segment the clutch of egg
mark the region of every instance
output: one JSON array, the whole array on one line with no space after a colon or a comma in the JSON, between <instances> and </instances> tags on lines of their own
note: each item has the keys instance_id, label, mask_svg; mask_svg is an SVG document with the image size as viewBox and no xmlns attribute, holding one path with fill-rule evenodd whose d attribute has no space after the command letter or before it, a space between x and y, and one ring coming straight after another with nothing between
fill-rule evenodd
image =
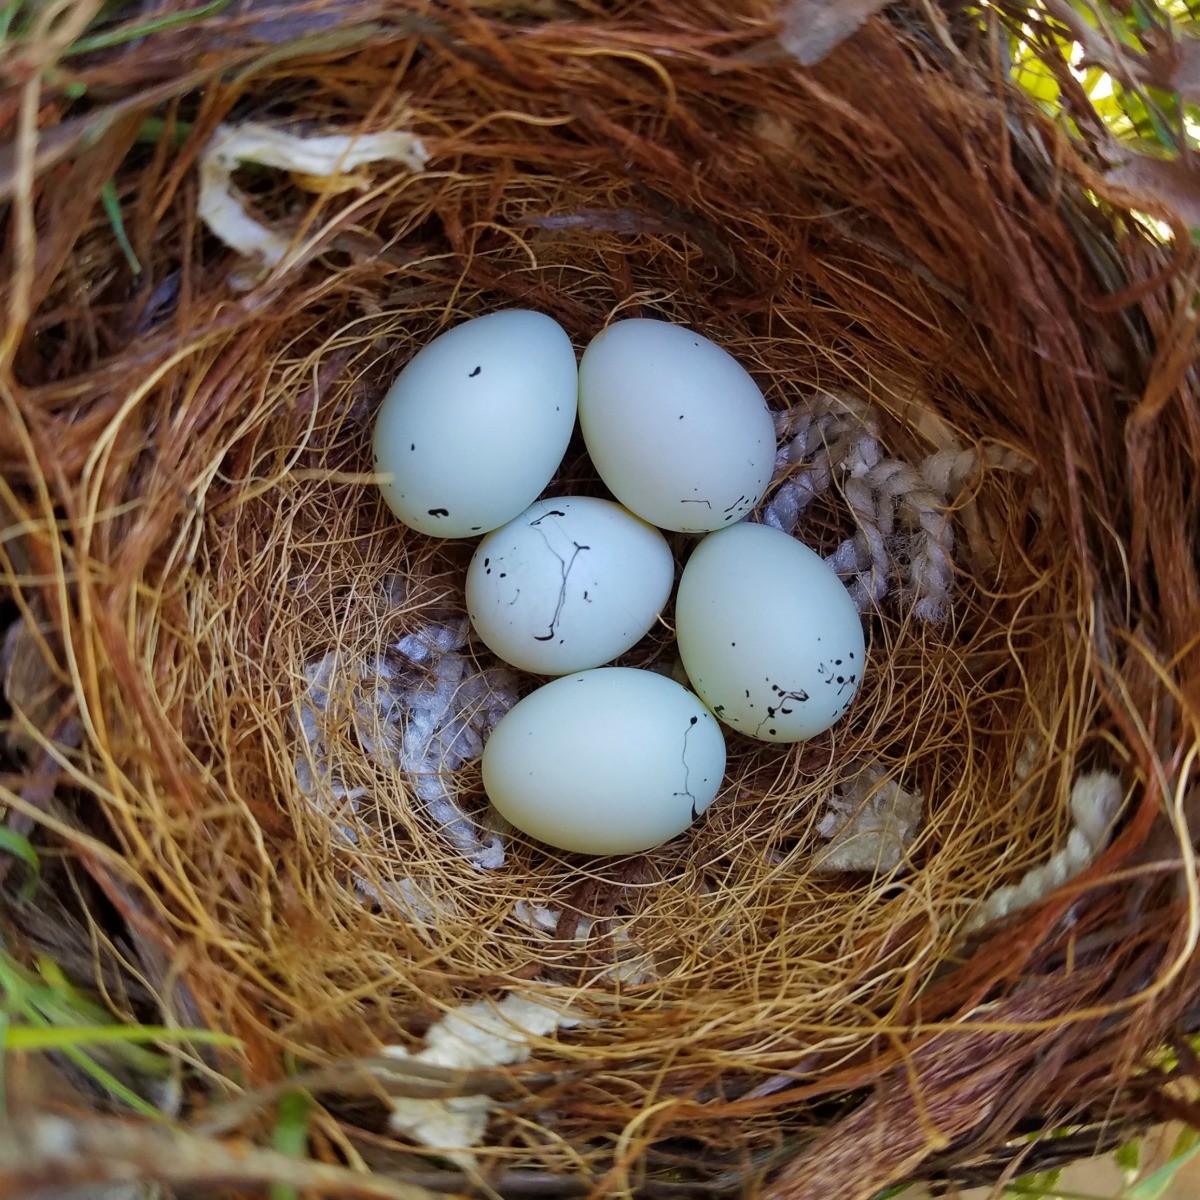
<instances>
[{"instance_id":1,"label":"clutch of egg","mask_svg":"<svg viewBox=\"0 0 1200 1200\"><path fill-rule=\"evenodd\" d=\"M773 419L755 381L729 353L693 330L653 319L615 321L589 343L578 370L569 338L556 322L539 313L511 309L471 320L442 333L414 356L384 399L373 443L384 498L398 518L420 532L454 538L482 536L467 573L466 604L475 634L497 657L534 674L561 676L526 695L495 727L483 752L482 777L490 801L513 825L550 846L587 854L641 853L681 833L710 805L721 787L726 750L719 721L760 741L793 742L819 734L844 715L861 680L865 651L861 621L842 582L815 553L779 530L741 520L756 507L772 477L775 449ZM602 666L633 647L652 627L669 599L675 571L671 549L656 527L703 535L683 570L674 612L679 653L695 693L653 671ZM578 411L583 440L599 475L619 502L578 496L534 500L558 470Z\"/></svg>"}]
</instances>

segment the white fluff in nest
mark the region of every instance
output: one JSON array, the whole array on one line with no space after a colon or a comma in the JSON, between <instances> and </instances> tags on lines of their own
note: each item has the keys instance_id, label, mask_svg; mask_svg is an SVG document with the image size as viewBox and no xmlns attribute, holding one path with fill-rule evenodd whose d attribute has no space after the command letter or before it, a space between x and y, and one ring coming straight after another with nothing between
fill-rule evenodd
<instances>
[{"instance_id":1,"label":"white fluff in nest","mask_svg":"<svg viewBox=\"0 0 1200 1200\"><path fill-rule=\"evenodd\" d=\"M425 1048L413 1055L401 1047L386 1047L382 1053L398 1059L409 1059L456 1070L471 1071L528 1061L532 1052L531 1041L580 1024L582 1018L568 1009L557 1008L519 993L509 993L497 1004L485 999L452 1011L430 1028L425 1037ZM444 1099L391 1098L390 1128L443 1153L447 1159L466 1169L474 1169L478 1163L470 1148L482 1141L494 1101L486 1096L457 1096Z\"/></svg>"},{"instance_id":2,"label":"white fluff in nest","mask_svg":"<svg viewBox=\"0 0 1200 1200\"><path fill-rule=\"evenodd\" d=\"M793 535L808 504L838 483L858 527L825 560L844 579L860 613L879 605L897 580L918 619L935 622L947 617L954 572L952 558L955 542L949 507L980 467L1028 471L1029 463L1002 447L951 449L931 454L917 467L885 455L879 441L878 418L868 404L819 392L810 403L777 416L776 488L762 515L764 523Z\"/></svg>"},{"instance_id":3,"label":"white fluff in nest","mask_svg":"<svg viewBox=\"0 0 1200 1200\"><path fill-rule=\"evenodd\" d=\"M842 794L830 797L828 809L817 826L818 833L831 841L814 856L812 868L818 874L852 872L892 872L906 864L908 851L920 827L924 806L924 797L919 791L909 792L877 768L867 766L842 787Z\"/></svg>"},{"instance_id":4,"label":"white fluff in nest","mask_svg":"<svg viewBox=\"0 0 1200 1200\"><path fill-rule=\"evenodd\" d=\"M363 165L383 161L400 162L413 172L422 171L429 156L420 140L410 133L399 131L353 135L340 134L302 137L254 121L238 125L219 125L200 157L199 215L215 235L239 253L258 260L265 268L274 268L284 261L292 247L292 237L273 231L250 216L231 177L240 164L251 163L285 170L310 179L339 180L340 186L365 186L365 182L348 177L348 173Z\"/></svg>"},{"instance_id":5,"label":"white fluff in nest","mask_svg":"<svg viewBox=\"0 0 1200 1200\"><path fill-rule=\"evenodd\" d=\"M306 689L299 705L297 722L303 745L296 758L297 779L302 792L317 811L332 819L339 840L350 847L359 844L358 824L367 788L347 788L333 766L351 752L352 743L374 766L401 772L431 827L478 868L495 869L504 864L504 841L496 830L482 830L458 802L452 773L481 756L485 736L516 701L516 682L512 673L499 667L480 671L464 650L468 636L465 621L429 623L396 644L394 657L373 656L354 664L342 652L332 651L304 667ZM410 890L395 898L407 906L413 899ZM356 877L356 884L370 895L377 891Z\"/></svg>"},{"instance_id":6,"label":"white fluff in nest","mask_svg":"<svg viewBox=\"0 0 1200 1200\"><path fill-rule=\"evenodd\" d=\"M1111 772L1101 771L1080 775L1075 781L1069 798L1074 823L1065 845L1045 863L1027 871L1018 884L1002 886L974 905L964 924L964 933L971 933L990 923L1038 902L1081 873L1106 844L1122 803L1123 793L1119 780Z\"/></svg>"}]
</instances>

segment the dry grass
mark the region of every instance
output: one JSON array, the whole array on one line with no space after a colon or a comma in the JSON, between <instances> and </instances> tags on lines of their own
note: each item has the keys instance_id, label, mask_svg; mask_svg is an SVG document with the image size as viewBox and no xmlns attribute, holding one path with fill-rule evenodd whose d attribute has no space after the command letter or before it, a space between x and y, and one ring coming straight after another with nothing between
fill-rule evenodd
<instances>
[{"instance_id":1,"label":"dry grass","mask_svg":"<svg viewBox=\"0 0 1200 1200\"><path fill-rule=\"evenodd\" d=\"M243 1038L246 1083L277 1079L284 1051L318 1065L411 1039L442 1006L517 986L565 993L599 1020L536 1056L542 1082L494 1123L494 1159L627 1187L651 1143L686 1138L688 1162L815 1142L784 1171L778 1195L865 1196L951 1145L975 1154L1026 1118L1144 1111L1129 1074L1186 1009L1200 905L1177 885L1192 857L1186 826L1199 694L1196 474L1200 418L1184 308L1195 265L1175 262L1120 212L1091 206L1089 165L992 76L985 44L949 54L923 31L874 22L857 42L811 72L763 50L771 27L755 6L661 2L626 16L537 22L440 5L358 45L208 80L166 110L193 123L178 154L111 135L18 195L6 254L9 366L0 385L4 581L44 648L64 699L28 778L7 777L9 812L38 820L73 853L124 919L171 960L205 1022ZM816 388L865 396L882 415L887 449L910 461L950 444L1007 447L1033 464L1029 475L980 470L949 623L923 627L893 597L869 626L870 673L849 718L831 734L786 752L733 737L726 791L695 833L635 860L586 862L517 840L502 872L477 872L427 828L401 779L376 769L348 735L336 745L343 777L370 789L355 867L373 879L420 878L445 905L435 930L363 904L345 884L348 852L296 787L294 724L304 665L333 647L366 662L428 617L461 613L465 550L405 533L386 513L367 474L372 410L411 351L449 323L510 304L556 316L580 345L611 316L658 315L695 324L752 366L776 410L806 404ZM196 226L193 166L217 122L243 115L347 130L413 129L433 153L425 174L377 170L363 192L311 197L285 178L258 181L258 211L295 232L302 264L256 280ZM903 878L828 880L807 871L823 800L850 763L881 764L928 797L928 817ZM1007 927L964 947L957 927L970 902L1046 858L1065 837L1073 776L1096 765L1117 771L1130 793L1124 833L1082 880ZM252 56L240 17L170 33L153 70L118 52L82 68L119 91L149 90L221 32L229 64ZM132 281L98 209L72 207L123 161L119 179L142 278ZM535 938L512 914L520 898L563 907L599 922L586 946ZM615 922L657 961L655 980L621 987L609 978ZM804 540L829 550L851 526L836 493L807 517ZM49 806L21 792L40 768L77 797ZM628 659L645 664L671 654L665 626ZM594 486L582 461L570 459L557 486ZM463 771L464 794L483 804L477 774ZM33 163L27 129L15 159Z\"/></svg>"}]
</instances>

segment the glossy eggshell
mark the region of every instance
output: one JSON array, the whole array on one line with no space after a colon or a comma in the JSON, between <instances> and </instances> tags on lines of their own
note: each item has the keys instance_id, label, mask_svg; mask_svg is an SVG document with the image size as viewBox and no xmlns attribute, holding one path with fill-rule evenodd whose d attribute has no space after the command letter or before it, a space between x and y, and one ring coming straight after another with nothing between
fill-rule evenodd
<instances>
[{"instance_id":1,"label":"glossy eggshell","mask_svg":"<svg viewBox=\"0 0 1200 1200\"><path fill-rule=\"evenodd\" d=\"M865 667L865 644L861 619L843 583L818 555L791 536L764 525L744 523L705 537L695 548L682 574L674 610L680 655L690 683L719 718L734 729L769 742L792 742L812 737L833 725L849 709Z\"/></svg>"},{"instance_id":2,"label":"glossy eggshell","mask_svg":"<svg viewBox=\"0 0 1200 1200\"><path fill-rule=\"evenodd\" d=\"M527 310L507 310L476 318L449 329L422 348L403 369L381 403L374 432L374 463L384 500L401 521L422 533L451 538L469 537L495 529L520 514L545 487L560 464L572 433L577 407L578 372L574 351L565 331L551 317Z\"/></svg>"},{"instance_id":3,"label":"glossy eggshell","mask_svg":"<svg viewBox=\"0 0 1200 1200\"><path fill-rule=\"evenodd\" d=\"M712 802L720 788L725 764L725 744L719 725L697 697L673 681L655 673L636 669L608 667L565 676L546 684L519 702L501 721L488 739L482 762L483 781L491 802L516 828L558 849L596 855L630 854L648 850L683 832Z\"/></svg>"},{"instance_id":4,"label":"glossy eggshell","mask_svg":"<svg viewBox=\"0 0 1200 1200\"><path fill-rule=\"evenodd\" d=\"M652 524L671 531L704 532L722 528L744 517L756 506L772 476L775 450L774 424L761 391L743 367L715 342L685 327L651 319L631 319L614 323L591 341L580 362L580 424L587 449L603 481L622 504Z\"/></svg>"},{"instance_id":5,"label":"glossy eggshell","mask_svg":"<svg viewBox=\"0 0 1200 1200\"><path fill-rule=\"evenodd\" d=\"M474 630L492 651L513 665L537 674L558 675L600 666L626 651L646 634L668 600L674 577L674 557L660 532L611 501L585 497L563 497L538 501L513 521L483 538L472 559L466 582L467 608Z\"/></svg>"}]
</instances>

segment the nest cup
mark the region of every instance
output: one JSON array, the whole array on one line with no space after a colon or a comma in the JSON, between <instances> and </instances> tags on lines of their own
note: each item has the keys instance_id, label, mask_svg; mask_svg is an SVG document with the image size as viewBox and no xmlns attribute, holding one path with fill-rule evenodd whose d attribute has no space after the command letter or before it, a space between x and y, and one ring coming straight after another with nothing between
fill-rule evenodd
<instances>
[{"instance_id":1,"label":"nest cup","mask_svg":"<svg viewBox=\"0 0 1200 1200\"><path fill-rule=\"evenodd\" d=\"M1196 714L1196 400L1182 317L1194 264L1106 194L1083 145L1073 146L993 69L986 33L959 14L891 9L815 65L798 64L763 5L645 4L627 16L439 7L372 26L370 37L271 59L270 23L226 14L167 35L139 87L206 50L245 60L169 101L168 123L189 122L180 152L140 147L122 125L33 195L46 271L8 264L18 316L1 433L8 531L1 551L14 604L8 656L15 778L9 811L58 849L34 901L12 912L21 946L62 949L73 931L118 1015L232 1033L237 1049L195 1051L181 1122L247 1092L227 1129L268 1137L271 1086L286 1072L374 1061L382 1046L419 1050L429 1025L454 1006L516 993L572 1009L574 1027L529 1036L532 1061L486 1075L491 1104L483 1144L450 1159L388 1128L385 1078L366 1101L314 1082L313 1155L445 1189L484 1179L507 1194L757 1194L859 1198L914 1176L973 1181L1083 1153L1164 1110L1168 1074L1144 1075L1147 1055L1189 1027L1198 916L1186 819ZM620 860L567 856L490 825L473 754L399 769L381 750L414 720L396 697L435 686L440 662L481 737L510 679L481 646L458 639L469 545L416 536L387 513L369 471L372 415L400 367L434 335L467 317L517 305L550 313L581 347L612 318L653 315L700 329L750 368L779 419L781 466L760 511L833 560L864 608L869 666L849 716L825 736L785 749L730 735L726 786L698 826L653 853ZM425 164L371 163L327 180L265 168L236 175L256 216L287 248L271 264L234 252L197 224L197 164L219 130L251 119L302 135L403 130L422 140ZM893 855L831 873L829 820L903 793L920 812ZM110 226L68 221L73 183L96 190L103 152L120 167L126 221L143 273L131 279ZM622 662L672 670L670 613ZM573 446L550 494L601 491L580 447ZM1107 817L1078 850L1085 788L1105 793ZM354 4L338 17L351 30L382 14ZM466 814L457 824L427 800L431 786ZM1028 1134L1066 1127L1072 1138L1039 1143ZM94 62L133 70L132 49ZM1034 896L1011 891L1040 869Z\"/></svg>"}]
</instances>

